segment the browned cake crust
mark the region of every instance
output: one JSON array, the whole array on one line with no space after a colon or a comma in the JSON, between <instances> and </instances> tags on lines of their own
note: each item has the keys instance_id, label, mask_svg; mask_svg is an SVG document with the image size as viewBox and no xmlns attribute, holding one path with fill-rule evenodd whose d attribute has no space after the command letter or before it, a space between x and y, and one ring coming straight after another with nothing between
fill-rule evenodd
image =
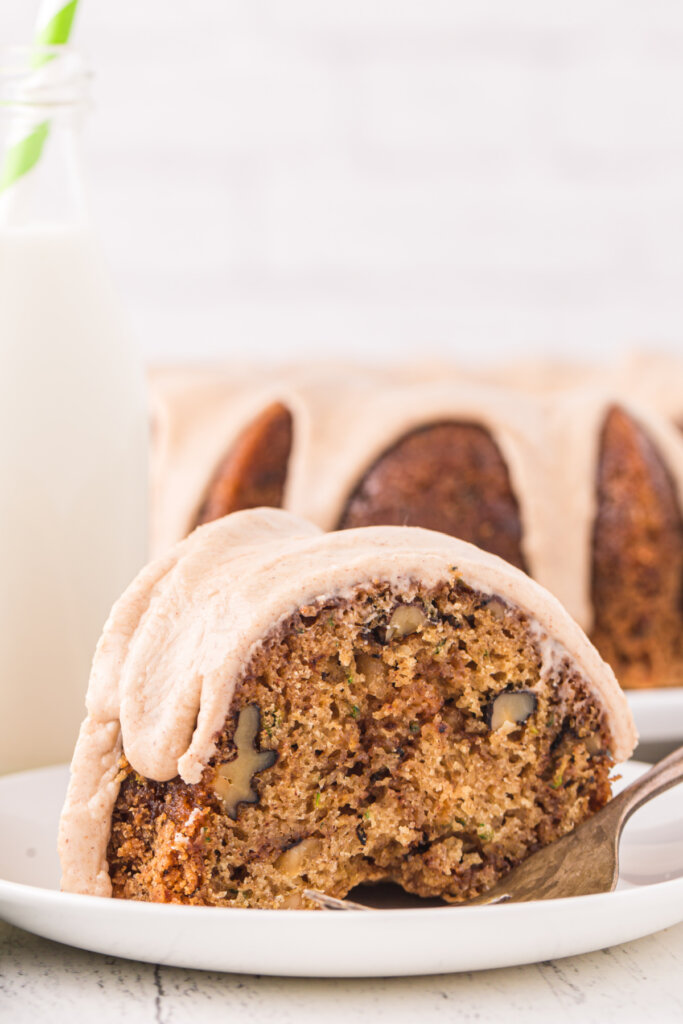
<instances>
[{"instance_id":1,"label":"browned cake crust","mask_svg":"<svg viewBox=\"0 0 683 1024\"><path fill-rule=\"evenodd\" d=\"M194 525L200 525L235 511L263 506L281 508L292 441L292 415L282 403L272 403L243 431L221 463L210 484Z\"/></svg>"},{"instance_id":2,"label":"browned cake crust","mask_svg":"<svg viewBox=\"0 0 683 1024\"><path fill-rule=\"evenodd\" d=\"M640 426L620 408L611 408L602 432L597 488L598 506L593 539L593 576L592 589L595 623L592 639L605 659L611 664L623 686L632 688L679 684L683 681L682 634L683 533L681 517L673 482L655 447Z\"/></svg>"},{"instance_id":3,"label":"browned cake crust","mask_svg":"<svg viewBox=\"0 0 683 1024\"><path fill-rule=\"evenodd\" d=\"M224 906L306 907L302 891L307 885L343 898L358 883L388 879L419 895L459 902L483 891L523 857L570 830L609 800L610 737L603 713L567 659L547 676L532 626L522 614L498 598L483 597L458 580L425 592L417 586L398 592L383 584L357 590L353 599L302 608L271 634L253 656L239 685L215 755L197 786L177 779L161 784L139 777L124 760L107 855L115 897ZM254 732L238 740L249 715ZM238 786L241 764L249 768Z\"/></svg>"},{"instance_id":4,"label":"browned cake crust","mask_svg":"<svg viewBox=\"0 0 683 1024\"><path fill-rule=\"evenodd\" d=\"M521 547L521 525L518 504L511 487L508 471L498 448L488 432L480 426L467 423L441 423L415 430L400 440L381 456L365 473L351 496L339 524L340 529L374 525L410 525L436 530L467 541L498 555L519 568L525 568Z\"/></svg>"}]
</instances>

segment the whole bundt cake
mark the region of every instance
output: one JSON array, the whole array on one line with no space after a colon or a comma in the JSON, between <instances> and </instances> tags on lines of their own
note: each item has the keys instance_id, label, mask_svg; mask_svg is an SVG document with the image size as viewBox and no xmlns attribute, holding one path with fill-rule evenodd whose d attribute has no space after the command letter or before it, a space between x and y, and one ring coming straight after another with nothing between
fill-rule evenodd
<instances>
[{"instance_id":1,"label":"whole bundt cake","mask_svg":"<svg viewBox=\"0 0 683 1024\"><path fill-rule=\"evenodd\" d=\"M360 883L390 880L412 893L457 902L481 894L517 863L586 819L610 798L610 766L631 754L636 739L632 718L613 674L560 603L522 571L471 545L435 532L405 527L363 527L328 534L282 510L262 509L236 513L204 526L144 570L115 605L97 649L60 832L63 887L68 891L133 899L206 905L283 908L311 906L303 892L309 886L341 898Z\"/></svg>"},{"instance_id":2,"label":"whole bundt cake","mask_svg":"<svg viewBox=\"0 0 683 1024\"><path fill-rule=\"evenodd\" d=\"M671 379L675 371L668 360L629 361L606 387L606 372L592 380L587 370L573 375L571 386L549 388L547 373L529 381L529 389L495 387L444 368L383 372L345 368L288 371L273 375L210 371L157 373L153 383L155 426L152 550L159 553L200 524L236 510L264 505L283 507L329 530L371 525L414 525L445 532L492 551L527 572L553 592L589 634L626 689L683 684L683 435L675 423L674 388L661 386L663 414L652 410L659 376Z\"/></svg>"}]
</instances>

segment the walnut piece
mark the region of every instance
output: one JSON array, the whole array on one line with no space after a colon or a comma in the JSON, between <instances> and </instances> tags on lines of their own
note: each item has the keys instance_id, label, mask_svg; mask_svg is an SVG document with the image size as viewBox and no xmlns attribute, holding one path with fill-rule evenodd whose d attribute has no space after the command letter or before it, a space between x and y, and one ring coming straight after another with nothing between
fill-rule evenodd
<instances>
[{"instance_id":1,"label":"walnut piece","mask_svg":"<svg viewBox=\"0 0 683 1024\"><path fill-rule=\"evenodd\" d=\"M292 878L299 877L309 869L312 863L322 852L323 847L320 839L313 837L308 837L282 853L275 863L275 867L288 877Z\"/></svg>"},{"instance_id":2,"label":"walnut piece","mask_svg":"<svg viewBox=\"0 0 683 1024\"><path fill-rule=\"evenodd\" d=\"M496 620L501 621L505 619L507 612L507 607L503 600L495 596L485 603L485 608Z\"/></svg>"},{"instance_id":3,"label":"walnut piece","mask_svg":"<svg viewBox=\"0 0 683 1024\"><path fill-rule=\"evenodd\" d=\"M523 724L535 710L537 705L537 698L531 691L525 690L516 691L504 690L488 705L487 714L488 724L492 731L498 730L506 723Z\"/></svg>"},{"instance_id":4,"label":"walnut piece","mask_svg":"<svg viewBox=\"0 0 683 1024\"><path fill-rule=\"evenodd\" d=\"M356 670L364 676L367 689L371 693L376 696L381 696L385 691L387 683L387 670L385 665L381 659L373 657L365 652L361 652L355 656Z\"/></svg>"},{"instance_id":5,"label":"walnut piece","mask_svg":"<svg viewBox=\"0 0 683 1024\"><path fill-rule=\"evenodd\" d=\"M391 615L385 633L385 641L388 642L396 638L400 639L415 632L423 626L428 619L423 609L414 605L399 605Z\"/></svg>"},{"instance_id":6,"label":"walnut piece","mask_svg":"<svg viewBox=\"0 0 683 1024\"><path fill-rule=\"evenodd\" d=\"M596 733L590 733L583 741L590 756L594 756L603 752L604 748L600 735Z\"/></svg>"},{"instance_id":7,"label":"walnut piece","mask_svg":"<svg viewBox=\"0 0 683 1024\"><path fill-rule=\"evenodd\" d=\"M273 766L277 758L277 753L273 750L260 751L257 747L257 739L260 729L260 710L257 704L249 704L240 710L233 740L237 756L231 761L217 767L214 783L214 790L223 802L228 816L233 820L237 820L238 806L242 803L253 804L258 802L258 795L252 784L253 776Z\"/></svg>"}]
</instances>

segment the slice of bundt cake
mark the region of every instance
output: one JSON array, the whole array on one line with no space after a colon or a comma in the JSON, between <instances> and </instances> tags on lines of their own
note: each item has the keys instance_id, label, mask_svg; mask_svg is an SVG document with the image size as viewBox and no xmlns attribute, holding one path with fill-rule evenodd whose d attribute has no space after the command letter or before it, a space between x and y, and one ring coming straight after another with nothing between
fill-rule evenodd
<instances>
[{"instance_id":1,"label":"slice of bundt cake","mask_svg":"<svg viewBox=\"0 0 683 1024\"><path fill-rule=\"evenodd\" d=\"M304 907L307 885L341 898L360 883L391 879L411 893L459 902L481 893L526 856L570 830L610 799L609 768L632 752L636 736L628 707L611 671L559 603L528 576L497 557L436 532L406 527L362 528L327 534L281 510L242 511L200 528L163 559L147 567L115 605L97 649L60 832L63 887L68 891L164 902L250 907Z\"/></svg>"}]
</instances>

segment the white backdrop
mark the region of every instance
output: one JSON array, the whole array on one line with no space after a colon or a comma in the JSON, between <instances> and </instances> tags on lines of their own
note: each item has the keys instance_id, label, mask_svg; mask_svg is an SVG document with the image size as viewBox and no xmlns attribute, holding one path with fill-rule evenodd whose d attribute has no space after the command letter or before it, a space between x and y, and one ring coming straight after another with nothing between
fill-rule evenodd
<instances>
[{"instance_id":1,"label":"white backdrop","mask_svg":"<svg viewBox=\"0 0 683 1024\"><path fill-rule=\"evenodd\" d=\"M575 0L571 3L525 0L187 0L82 0L74 41L89 54L96 74L88 147L97 215L106 248L148 360L277 355L341 350L381 361L432 349L477 358L524 350L603 354L631 344L675 346L683 340L683 3L660 0ZM3 0L0 26L3 42L29 42L36 4L27 0Z\"/></svg>"}]
</instances>

